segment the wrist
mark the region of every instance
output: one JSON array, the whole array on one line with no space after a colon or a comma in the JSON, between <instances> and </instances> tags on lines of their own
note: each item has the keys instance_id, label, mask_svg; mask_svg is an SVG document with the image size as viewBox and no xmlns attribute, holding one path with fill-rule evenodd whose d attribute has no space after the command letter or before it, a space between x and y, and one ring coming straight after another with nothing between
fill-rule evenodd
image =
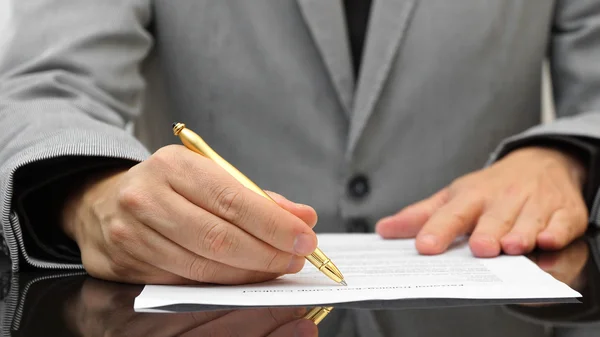
<instances>
[{"instance_id":1,"label":"wrist","mask_svg":"<svg viewBox=\"0 0 600 337\"><path fill-rule=\"evenodd\" d=\"M62 207L60 219L60 225L63 232L71 239L79 243L79 234L82 224L86 223L93 218L93 208L94 202L102 198L110 187L115 184L117 179L129 169L127 168L113 168L93 172L80 179L76 180L73 185L75 186L66 197Z\"/></svg>"}]
</instances>

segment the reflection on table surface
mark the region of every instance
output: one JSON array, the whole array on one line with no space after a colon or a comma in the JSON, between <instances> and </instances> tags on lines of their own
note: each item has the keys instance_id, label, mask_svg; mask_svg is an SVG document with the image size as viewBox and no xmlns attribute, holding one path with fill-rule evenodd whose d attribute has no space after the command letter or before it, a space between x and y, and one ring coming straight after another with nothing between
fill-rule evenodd
<instances>
[{"instance_id":1,"label":"reflection on table surface","mask_svg":"<svg viewBox=\"0 0 600 337\"><path fill-rule=\"evenodd\" d=\"M529 257L542 268L583 295L582 303L538 304L484 305L477 301L465 301L458 303L427 301L381 301L364 305L336 306L317 326L305 318L312 308L288 307L225 309L213 309L204 311L165 313L142 313L133 311L133 302L143 287L102 281L82 274L62 272L2 274L3 288L2 301L2 336L296 336L393 336L600 336L600 310L599 235L591 233L558 252L534 252Z\"/></svg>"}]
</instances>

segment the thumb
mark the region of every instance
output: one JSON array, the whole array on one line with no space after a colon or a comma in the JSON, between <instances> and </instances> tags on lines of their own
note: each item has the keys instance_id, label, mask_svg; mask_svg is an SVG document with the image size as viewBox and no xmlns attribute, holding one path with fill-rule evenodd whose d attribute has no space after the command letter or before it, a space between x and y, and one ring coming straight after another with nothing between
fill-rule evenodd
<instances>
[{"instance_id":1,"label":"thumb","mask_svg":"<svg viewBox=\"0 0 600 337\"><path fill-rule=\"evenodd\" d=\"M376 225L376 232L384 238L411 238L416 236L422 227L437 210L449 200L449 193L448 188L445 188L428 198L407 207L392 216L386 217L378 221Z\"/></svg>"},{"instance_id":2,"label":"thumb","mask_svg":"<svg viewBox=\"0 0 600 337\"><path fill-rule=\"evenodd\" d=\"M306 224L312 228L316 225L317 221L317 215L315 210L311 207L307 205L292 202L286 198L281 195L271 191L265 191L279 206L303 220Z\"/></svg>"}]
</instances>

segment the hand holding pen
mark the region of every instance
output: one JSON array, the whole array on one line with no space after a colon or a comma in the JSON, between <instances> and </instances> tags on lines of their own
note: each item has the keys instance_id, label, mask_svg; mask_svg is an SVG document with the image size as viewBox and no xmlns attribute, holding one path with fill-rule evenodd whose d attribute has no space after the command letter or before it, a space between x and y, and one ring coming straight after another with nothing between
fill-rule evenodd
<instances>
[{"instance_id":1,"label":"hand holding pen","mask_svg":"<svg viewBox=\"0 0 600 337\"><path fill-rule=\"evenodd\" d=\"M275 202L271 197L247 177L219 155L198 135L185 127L184 123L173 123L173 131L176 136L179 136L185 146L191 150L203 156L212 160L244 186L250 190L271 201ZM318 248L305 257L310 262L320 271L332 280L345 286L347 285L341 272L329 258Z\"/></svg>"},{"instance_id":2,"label":"hand holding pen","mask_svg":"<svg viewBox=\"0 0 600 337\"><path fill-rule=\"evenodd\" d=\"M106 167L100 172L87 172L79 183L80 188L72 193L63 209L61 223L65 232L76 241L82 253L83 264L91 275L105 279L125 282L159 284L177 284L201 282L223 284L242 284L269 280L284 274L298 272L304 267L305 257L317 251L317 237L311 228L317 222L317 215L311 207L294 203L274 194L270 195L276 203L247 188L212 160L196 153L181 145L163 147L143 162L129 166L120 164L109 171ZM325 270L334 264L322 260Z\"/></svg>"}]
</instances>

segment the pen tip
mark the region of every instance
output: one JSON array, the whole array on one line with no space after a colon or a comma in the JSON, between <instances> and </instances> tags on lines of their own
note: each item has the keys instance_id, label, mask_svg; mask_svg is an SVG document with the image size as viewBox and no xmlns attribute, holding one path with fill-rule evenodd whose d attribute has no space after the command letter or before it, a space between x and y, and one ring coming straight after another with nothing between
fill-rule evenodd
<instances>
[{"instance_id":1,"label":"pen tip","mask_svg":"<svg viewBox=\"0 0 600 337\"><path fill-rule=\"evenodd\" d=\"M339 283L342 284L340 285L347 286L347 284L345 280L343 280Z\"/></svg>"}]
</instances>

